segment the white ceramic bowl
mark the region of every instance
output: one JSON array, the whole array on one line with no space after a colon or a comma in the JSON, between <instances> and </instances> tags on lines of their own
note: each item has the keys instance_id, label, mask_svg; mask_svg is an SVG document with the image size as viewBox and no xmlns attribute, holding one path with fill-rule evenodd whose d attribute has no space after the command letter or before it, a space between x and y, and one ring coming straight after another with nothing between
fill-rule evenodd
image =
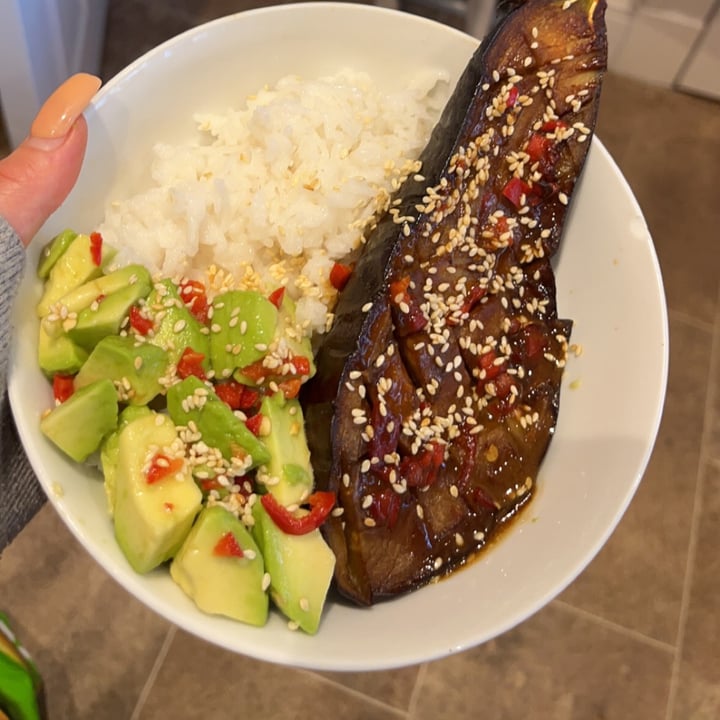
<instances>
[{"instance_id":1,"label":"white ceramic bowl","mask_svg":"<svg viewBox=\"0 0 720 720\"><path fill-rule=\"evenodd\" d=\"M45 491L67 525L97 561L128 591L173 623L217 645L268 661L326 670L380 669L438 658L488 640L530 616L566 587L598 552L622 516L644 472L658 427L666 381L668 340L663 288L650 236L631 191L601 143L594 141L557 263L559 314L575 319L573 341L582 344L585 354L569 363L565 376L558 429L540 474L536 498L500 542L469 567L440 583L365 610L330 602L317 636L291 632L277 613L262 630L200 613L162 569L143 577L132 572L115 543L99 475L64 459L39 433L38 416L51 402L51 391L36 365L34 306L41 290L32 272L27 272L16 308L17 336L11 361L10 396L22 440ZM448 27L410 15L367 6L324 3L271 7L227 17L190 31L149 52L103 87L87 114L91 138L84 170L69 200L45 225L30 250L30 268L36 261L40 245L65 226L88 232L101 220L105 200L139 190L146 181L151 146L158 140L178 141L194 131L192 112L224 109L253 90L291 72L310 78L348 66L367 71L388 86L399 86L417 69L438 68L458 78L478 41Z\"/></svg>"}]
</instances>

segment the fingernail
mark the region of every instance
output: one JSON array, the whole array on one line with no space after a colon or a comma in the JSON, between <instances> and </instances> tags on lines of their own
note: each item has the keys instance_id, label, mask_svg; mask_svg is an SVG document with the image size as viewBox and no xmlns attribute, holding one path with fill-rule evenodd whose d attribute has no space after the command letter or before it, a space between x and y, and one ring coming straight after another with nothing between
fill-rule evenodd
<instances>
[{"instance_id":1,"label":"fingernail","mask_svg":"<svg viewBox=\"0 0 720 720\"><path fill-rule=\"evenodd\" d=\"M32 123L29 140L43 149L47 149L48 143L53 146L52 140L63 139L77 119L87 106L101 84L101 80L92 74L79 73L72 76L56 89L45 102Z\"/></svg>"}]
</instances>

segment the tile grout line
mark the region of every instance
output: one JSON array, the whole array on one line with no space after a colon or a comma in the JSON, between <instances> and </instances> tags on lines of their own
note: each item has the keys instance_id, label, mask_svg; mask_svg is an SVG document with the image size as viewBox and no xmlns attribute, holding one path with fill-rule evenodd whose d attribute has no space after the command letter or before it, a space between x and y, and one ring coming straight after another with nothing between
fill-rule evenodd
<instances>
[{"instance_id":1,"label":"tile grout line","mask_svg":"<svg viewBox=\"0 0 720 720\"><path fill-rule=\"evenodd\" d=\"M717 390L716 383L712 383L712 373L717 364L720 364L720 287L718 288L714 328L712 339L707 377L707 391L703 417L703 429L702 433L691 523L686 566L683 584L676 642L677 651L674 657L670 680L665 720L672 720L674 713L684 645L685 633L689 612L691 590L694 574L699 528L707 465L709 460L708 446L711 422L715 400L714 395Z\"/></svg>"},{"instance_id":2,"label":"tile grout line","mask_svg":"<svg viewBox=\"0 0 720 720\"><path fill-rule=\"evenodd\" d=\"M330 685L358 699L394 714L400 719L404 720L408 720L408 715L406 711L396 707L354 688L332 679L318 672L309 669L301 668L296 668L299 673L311 676L322 683ZM138 720L138 718L133 717L129 720Z\"/></svg>"},{"instance_id":3,"label":"tile grout line","mask_svg":"<svg viewBox=\"0 0 720 720\"><path fill-rule=\"evenodd\" d=\"M668 318L677 322L681 322L703 332L706 332L712 335L714 331L714 323L699 319L689 314L682 311L668 309Z\"/></svg>"},{"instance_id":4,"label":"tile grout line","mask_svg":"<svg viewBox=\"0 0 720 720\"><path fill-rule=\"evenodd\" d=\"M422 684L424 683L428 670L428 663L423 663L420 667L417 675L408 706L408 718L411 719L415 716L416 709L419 701L419 696Z\"/></svg>"},{"instance_id":5,"label":"tile grout line","mask_svg":"<svg viewBox=\"0 0 720 720\"><path fill-rule=\"evenodd\" d=\"M171 625L168 630L145 683L138 697L138 699L129 720L139 720L141 712L156 680L177 631L177 626Z\"/></svg>"},{"instance_id":6,"label":"tile grout line","mask_svg":"<svg viewBox=\"0 0 720 720\"><path fill-rule=\"evenodd\" d=\"M555 599L552 604L564 611L570 612L578 616L596 623L601 626L614 631L626 637L637 641L669 654L676 654L676 646L666 642L659 640L633 629L627 627L584 609L575 606L563 600Z\"/></svg>"}]
</instances>

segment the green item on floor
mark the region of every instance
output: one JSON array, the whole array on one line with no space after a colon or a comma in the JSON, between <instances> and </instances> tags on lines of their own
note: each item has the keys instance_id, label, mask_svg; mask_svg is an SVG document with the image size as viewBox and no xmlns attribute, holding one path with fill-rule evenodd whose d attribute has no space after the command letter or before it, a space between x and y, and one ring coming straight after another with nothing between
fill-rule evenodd
<instances>
[{"instance_id":1,"label":"green item on floor","mask_svg":"<svg viewBox=\"0 0 720 720\"><path fill-rule=\"evenodd\" d=\"M41 720L45 717L42 680L28 653L18 641L11 629L7 616L0 612L0 720Z\"/></svg>"}]
</instances>

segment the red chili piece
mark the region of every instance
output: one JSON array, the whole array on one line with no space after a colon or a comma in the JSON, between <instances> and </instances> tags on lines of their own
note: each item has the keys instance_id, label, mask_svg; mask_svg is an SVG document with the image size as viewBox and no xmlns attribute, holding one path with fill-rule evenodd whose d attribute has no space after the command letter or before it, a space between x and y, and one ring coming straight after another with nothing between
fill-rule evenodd
<instances>
[{"instance_id":1,"label":"red chili piece","mask_svg":"<svg viewBox=\"0 0 720 720\"><path fill-rule=\"evenodd\" d=\"M414 456L407 456L401 460L399 467L400 474L405 480L409 487L428 487L436 481L438 473L444 459L444 446L439 443L429 443L426 449Z\"/></svg>"},{"instance_id":2,"label":"red chili piece","mask_svg":"<svg viewBox=\"0 0 720 720\"><path fill-rule=\"evenodd\" d=\"M256 405L260 398L260 393L234 380L229 380L215 384L214 389L219 398L229 406L233 410L246 410L250 409Z\"/></svg>"},{"instance_id":3,"label":"red chili piece","mask_svg":"<svg viewBox=\"0 0 720 720\"><path fill-rule=\"evenodd\" d=\"M179 378L184 379L192 375L202 380L206 380L206 375L201 363L205 358L204 354L195 351L189 346L183 350L183 353L178 361L176 371Z\"/></svg>"},{"instance_id":4,"label":"red chili piece","mask_svg":"<svg viewBox=\"0 0 720 720\"><path fill-rule=\"evenodd\" d=\"M533 205L539 199L531 186L519 177L512 177L505 186L502 191L503 196L509 200L518 209L525 205Z\"/></svg>"},{"instance_id":5,"label":"red chili piece","mask_svg":"<svg viewBox=\"0 0 720 720\"><path fill-rule=\"evenodd\" d=\"M154 328L154 324L152 320L142 315L140 308L134 305L130 308L129 315L129 321L132 328L140 335L145 336Z\"/></svg>"},{"instance_id":6,"label":"red chili piece","mask_svg":"<svg viewBox=\"0 0 720 720\"><path fill-rule=\"evenodd\" d=\"M397 521L401 505L401 498L393 489L386 488L373 496L373 501L369 509L370 515L375 521L377 525L384 526L392 530Z\"/></svg>"},{"instance_id":7,"label":"red chili piece","mask_svg":"<svg viewBox=\"0 0 720 720\"><path fill-rule=\"evenodd\" d=\"M263 418L262 413L258 413L248 418L245 422L246 426L255 436L259 436L261 426Z\"/></svg>"},{"instance_id":8,"label":"red chili piece","mask_svg":"<svg viewBox=\"0 0 720 720\"><path fill-rule=\"evenodd\" d=\"M182 458L171 458L162 453L156 453L152 460L149 468L146 473L146 479L148 484L153 484L181 471L184 464Z\"/></svg>"},{"instance_id":9,"label":"red chili piece","mask_svg":"<svg viewBox=\"0 0 720 720\"><path fill-rule=\"evenodd\" d=\"M97 232L93 232L90 236L90 251L93 264L98 267L102 264L102 253L103 239L101 234Z\"/></svg>"},{"instance_id":10,"label":"red chili piece","mask_svg":"<svg viewBox=\"0 0 720 720\"><path fill-rule=\"evenodd\" d=\"M336 290L340 291L344 288L353 272L353 266L335 262L330 272L330 283Z\"/></svg>"},{"instance_id":11,"label":"red chili piece","mask_svg":"<svg viewBox=\"0 0 720 720\"><path fill-rule=\"evenodd\" d=\"M389 290L391 303L395 305L397 309L395 315L396 327L398 334L402 337L418 332L427 324L428 320L418 305L408 292L410 281L410 277L406 276L398 280L392 281L389 286Z\"/></svg>"},{"instance_id":12,"label":"red chili piece","mask_svg":"<svg viewBox=\"0 0 720 720\"><path fill-rule=\"evenodd\" d=\"M243 551L237 540L232 532L228 531L222 535L216 544L213 549L213 555L220 557L233 557L240 558L244 557Z\"/></svg>"},{"instance_id":13,"label":"red chili piece","mask_svg":"<svg viewBox=\"0 0 720 720\"><path fill-rule=\"evenodd\" d=\"M269 493L262 496L261 501L267 513L280 530L290 535L304 535L318 528L324 521L330 513L335 503L335 494L327 491L317 491L308 497L307 502L310 506L310 510L307 514L300 516L295 515L277 501L273 495Z\"/></svg>"},{"instance_id":14,"label":"red chili piece","mask_svg":"<svg viewBox=\"0 0 720 720\"><path fill-rule=\"evenodd\" d=\"M279 309L283 301L285 292L285 287L281 286L275 290L268 296L268 300Z\"/></svg>"},{"instance_id":15,"label":"red chili piece","mask_svg":"<svg viewBox=\"0 0 720 720\"><path fill-rule=\"evenodd\" d=\"M506 367L507 367L506 362L496 363L497 355L493 349L491 349L479 356L478 363L481 370L485 370L480 380L484 383L492 380L505 371Z\"/></svg>"},{"instance_id":16,"label":"red chili piece","mask_svg":"<svg viewBox=\"0 0 720 720\"><path fill-rule=\"evenodd\" d=\"M73 376L61 374L57 374L53 376L53 393L55 400L61 403L65 402L74 392Z\"/></svg>"},{"instance_id":17,"label":"red chili piece","mask_svg":"<svg viewBox=\"0 0 720 720\"><path fill-rule=\"evenodd\" d=\"M192 314L201 324L205 324L208 319L209 303L207 299L205 286L202 282L194 280L186 280L180 284L179 290L181 298Z\"/></svg>"}]
</instances>

